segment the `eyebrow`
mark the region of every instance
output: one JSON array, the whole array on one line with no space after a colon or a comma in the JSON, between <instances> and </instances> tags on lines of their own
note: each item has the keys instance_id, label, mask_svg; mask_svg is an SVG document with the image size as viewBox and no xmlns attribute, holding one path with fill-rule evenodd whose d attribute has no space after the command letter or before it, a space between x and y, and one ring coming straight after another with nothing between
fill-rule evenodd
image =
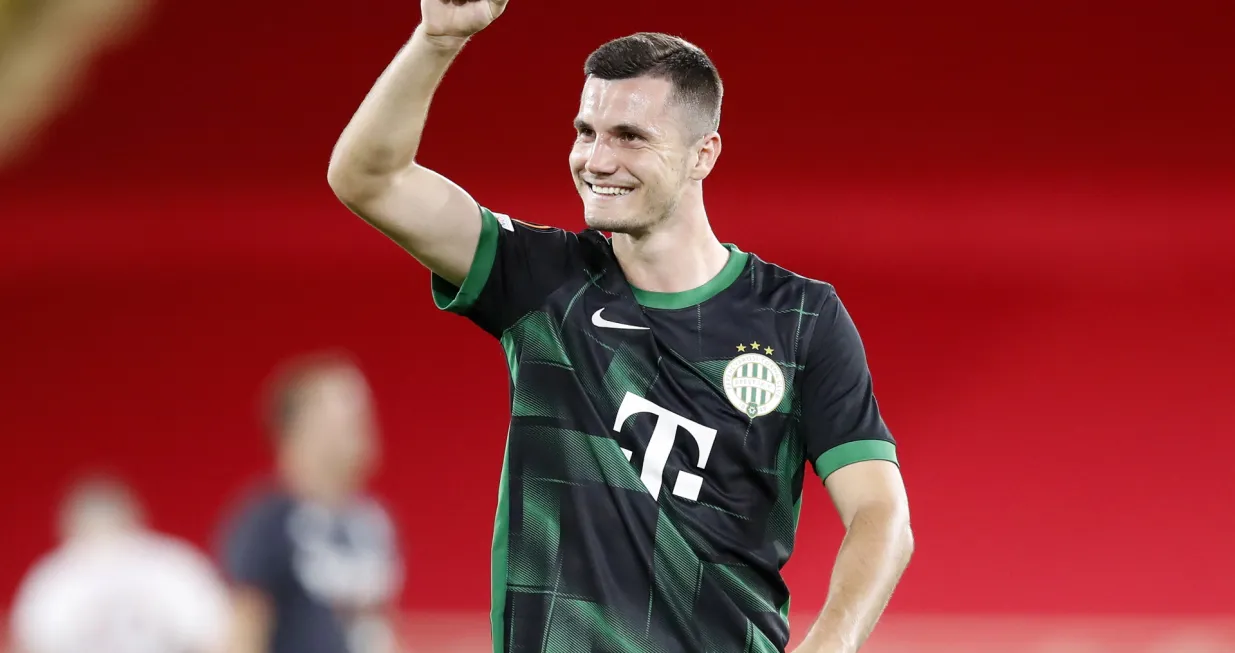
<instances>
[{"instance_id":1,"label":"eyebrow","mask_svg":"<svg viewBox=\"0 0 1235 653\"><path fill-rule=\"evenodd\" d=\"M612 133L630 133L646 140L652 135L644 128L628 123L621 123L608 130ZM574 120L574 126L577 131L589 130L595 131L592 125L581 119Z\"/></svg>"}]
</instances>

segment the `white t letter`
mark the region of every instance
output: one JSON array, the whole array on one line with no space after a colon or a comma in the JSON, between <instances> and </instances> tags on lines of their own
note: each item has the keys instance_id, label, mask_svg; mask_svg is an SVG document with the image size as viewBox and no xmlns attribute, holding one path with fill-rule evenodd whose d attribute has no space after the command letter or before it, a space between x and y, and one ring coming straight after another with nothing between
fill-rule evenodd
<instances>
[{"instance_id":1,"label":"white t letter","mask_svg":"<svg viewBox=\"0 0 1235 653\"><path fill-rule=\"evenodd\" d=\"M641 413L650 413L656 415L656 421L652 435L645 453L640 478L653 498L658 498L665 466L672 451L678 429L684 429L695 438L700 454L697 467L704 470L717 435L717 431L675 413L627 391L619 408L613 429L620 432L623 423L631 416ZM692 500L697 500L702 486L702 477L684 471L679 474L673 489L675 495ZM629 461L632 452L623 450Z\"/></svg>"}]
</instances>

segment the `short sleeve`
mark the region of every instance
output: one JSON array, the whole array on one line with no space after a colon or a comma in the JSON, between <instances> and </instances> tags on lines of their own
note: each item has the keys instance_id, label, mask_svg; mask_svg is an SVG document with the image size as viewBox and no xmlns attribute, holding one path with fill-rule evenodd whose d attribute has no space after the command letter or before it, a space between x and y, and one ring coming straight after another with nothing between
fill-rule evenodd
<instances>
[{"instance_id":1,"label":"short sleeve","mask_svg":"<svg viewBox=\"0 0 1235 653\"><path fill-rule=\"evenodd\" d=\"M579 245L577 234L556 228L525 223L481 207L481 231L471 266L462 284L457 287L435 274L432 278L432 293L437 308L465 316L496 338L526 314L542 306L546 298L582 269L578 258Z\"/></svg>"},{"instance_id":2,"label":"short sleeve","mask_svg":"<svg viewBox=\"0 0 1235 653\"><path fill-rule=\"evenodd\" d=\"M287 511L279 509L280 505L276 502L263 501L249 506L236 515L223 532L220 553L221 565L227 580L233 583L252 587L272 595L277 594L290 572L290 541L286 528Z\"/></svg>"},{"instance_id":3,"label":"short sleeve","mask_svg":"<svg viewBox=\"0 0 1235 653\"><path fill-rule=\"evenodd\" d=\"M819 311L809 343L800 386L805 445L808 457L820 478L825 479L833 472L847 465L867 460L884 460L897 463L896 444L879 411L863 344L853 321L834 290L830 290Z\"/></svg>"}]
</instances>

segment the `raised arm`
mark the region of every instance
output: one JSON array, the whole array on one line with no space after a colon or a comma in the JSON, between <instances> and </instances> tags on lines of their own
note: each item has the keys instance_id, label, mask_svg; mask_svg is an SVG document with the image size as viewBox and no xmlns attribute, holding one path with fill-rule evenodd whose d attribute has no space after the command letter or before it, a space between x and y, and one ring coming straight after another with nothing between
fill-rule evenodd
<instances>
[{"instance_id":1,"label":"raised arm","mask_svg":"<svg viewBox=\"0 0 1235 653\"><path fill-rule=\"evenodd\" d=\"M486 27L502 13L508 0L421 0L422 19L412 36L377 81L341 135L330 160L327 180L338 197L348 208L403 247L429 269L453 284L461 284L468 271L481 233L481 217L476 203L463 189L442 176L418 164L415 160L432 97L451 63L471 36Z\"/></svg>"}]
</instances>

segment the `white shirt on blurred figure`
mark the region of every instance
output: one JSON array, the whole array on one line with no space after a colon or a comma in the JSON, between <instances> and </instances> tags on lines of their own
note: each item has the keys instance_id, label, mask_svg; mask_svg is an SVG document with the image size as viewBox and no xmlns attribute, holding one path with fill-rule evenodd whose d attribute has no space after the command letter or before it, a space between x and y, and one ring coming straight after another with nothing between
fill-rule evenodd
<instances>
[{"instance_id":1,"label":"white shirt on blurred figure","mask_svg":"<svg viewBox=\"0 0 1235 653\"><path fill-rule=\"evenodd\" d=\"M208 559L186 543L148 531L135 530L69 540L37 563L25 578L16 598L12 616L13 635L20 653L219 653L226 635L228 614L225 588Z\"/></svg>"}]
</instances>

